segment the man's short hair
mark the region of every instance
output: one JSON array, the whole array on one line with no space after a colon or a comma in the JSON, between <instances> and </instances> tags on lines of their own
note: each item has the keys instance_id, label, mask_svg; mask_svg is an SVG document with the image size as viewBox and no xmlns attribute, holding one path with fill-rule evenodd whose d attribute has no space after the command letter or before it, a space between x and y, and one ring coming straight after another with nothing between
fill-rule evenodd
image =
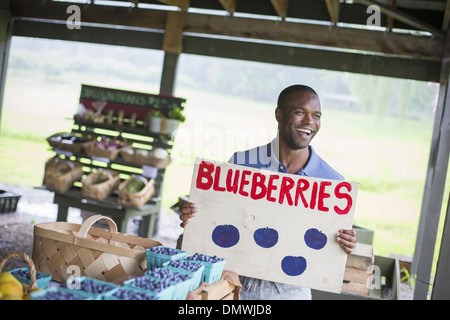
<instances>
[{"instance_id":1,"label":"man's short hair","mask_svg":"<svg viewBox=\"0 0 450 320\"><path fill-rule=\"evenodd\" d=\"M282 110L283 108L283 104L285 97L294 92L308 92L314 94L318 97L318 95L315 90L310 87L309 86L296 84L297 85L291 85L280 92L277 103L277 107Z\"/></svg>"}]
</instances>

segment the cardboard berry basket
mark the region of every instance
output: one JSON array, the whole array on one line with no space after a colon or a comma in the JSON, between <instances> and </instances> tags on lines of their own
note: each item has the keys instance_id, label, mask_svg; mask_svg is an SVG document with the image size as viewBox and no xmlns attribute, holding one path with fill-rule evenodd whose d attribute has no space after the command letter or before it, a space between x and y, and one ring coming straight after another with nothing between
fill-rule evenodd
<instances>
[{"instance_id":1,"label":"cardboard berry basket","mask_svg":"<svg viewBox=\"0 0 450 320\"><path fill-rule=\"evenodd\" d=\"M52 281L64 282L71 276L74 270L79 272L79 276L83 276L104 281L111 282L125 276L133 275L147 268L145 249L155 246L161 246L160 242L119 232L115 223L110 217L95 215L87 219L82 225L68 222L48 222L35 225L34 230L33 259L39 271L52 275ZM109 230L91 226L101 218L109 224Z\"/></svg>"},{"instance_id":2,"label":"cardboard berry basket","mask_svg":"<svg viewBox=\"0 0 450 320\"><path fill-rule=\"evenodd\" d=\"M168 254L153 252L152 249L146 249L147 265L148 269L154 269L152 268L162 267L164 263L171 260L180 259L187 256L187 252L182 250L161 246L162 249L167 248L168 250L172 250L177 253L175 254Z\"/></svg>"}]
</instances>

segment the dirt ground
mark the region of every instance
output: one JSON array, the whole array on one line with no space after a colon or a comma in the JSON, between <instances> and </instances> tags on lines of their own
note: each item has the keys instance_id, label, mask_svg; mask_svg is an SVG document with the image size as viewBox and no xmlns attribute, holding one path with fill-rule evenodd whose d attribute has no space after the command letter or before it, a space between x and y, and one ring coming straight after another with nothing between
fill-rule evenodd
<instances>
[{"instance_id":1,"label":"dirt ground","mask_svg":"<svg viewBox=\"0 0 450 320\"><path fill-rule=\"evenodd\" d=\"M8 254L12 252L21 251L27 253L31 258L33 243L33 229L35 224L45 222L56 221L57 211L57 206L53 204L53 193L49 191L20 186L6 185L0 183L0 190L5 190L22 195L16 212L8 213L0 213L0 261ZM175 247L178 237L184 231L179 225L180 221L178 215L173 212L167 212L161 211L159 218L157 231L153 238L166 246ZM11 270L15 268L27 266L26 262L18 257L7 261L2 271ZM413 297L413 290L406 282L402 282L401 287L400 300L411 300ZM68 221L75 223L82 223L81 213L79 209L69 209ZM137 227L137 223L129 223L127 233L131 234L135 234Z\"/></svg>"}]
</instances>

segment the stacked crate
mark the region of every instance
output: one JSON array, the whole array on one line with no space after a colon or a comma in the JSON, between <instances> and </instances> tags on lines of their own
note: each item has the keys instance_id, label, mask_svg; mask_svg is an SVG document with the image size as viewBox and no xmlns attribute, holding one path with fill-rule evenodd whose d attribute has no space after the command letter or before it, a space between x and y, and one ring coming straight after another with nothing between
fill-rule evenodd
<instances>
[{"instance_id":1,"label":"stacked crate","mask_svg":"<svg viewBox=\"0 0 450 320\"><path fill-rule=\"evenodd\" d=\"M354 293L368 296L370 293L370 288L372 281L372 277L374 262L374 255L372 245L361 243L357 243L354 252L348 256L344 276L344 280L342 288L342 291Z\"/></svg>"}]
</instances>

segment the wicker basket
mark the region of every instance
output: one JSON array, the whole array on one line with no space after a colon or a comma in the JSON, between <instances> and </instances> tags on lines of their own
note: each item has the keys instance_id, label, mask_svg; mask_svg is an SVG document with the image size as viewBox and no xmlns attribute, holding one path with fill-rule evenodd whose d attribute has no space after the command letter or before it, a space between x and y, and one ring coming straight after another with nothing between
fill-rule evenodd
<instances>
[{"instance_id":1,"label":"wicker basket","mask_svg":"<svg viewBox=\"0 0 450 320\"><path fill-rule=\"evenodd\" d=\"M120 152L129 149L133 147L129 146L126 146L112 150L98 148L94 145L98 142L96 141L93 141L86 143L83 147L87 155L91 157L98 157L107 158L112 161L116 159Z\"/></svg>"},{"instance_id":2,"label":"wicker basket","mask_svg":"<svg viewBox=\"0 0 450 320\"><path fill-rule=\"evenodd\" d=\"M135 149L130 149L132 150L121 151L121 156L124 161L140 165L146 165L154 167L159 169L167 167L171 162L170 157L162 159L156 157L150 152L146 155L140 153Z\"/></svg>"},{"instance_id":3,"label":"wicker basket","mask_svg":"<svg viewBox=\"0 0 450 320\"><path fill-rule=\"evenodd\" d=\"M50 146L56 149L66 150L75 153L81 153L85 144L89 143L90 142L71 143L73 144L64 143L57 141L56 138L64 134L68 135L68 133L61 132L53 135L47 138L47 140Z\"/></svg>"},{"instance_id":4,"label":"wicker basket","mask_svg":"<svg viewBox=\"0 0 450 320\"><path fill-rule=\"evenodd\" d=\"M103 200L108 196L119 186L120 180L119 173L115 171L109 170L100 169L95 172L91 172L86 178L82 179L82 186L81 193L86 196L92 198L99 200ZM103 182L94 184L100 177L105 175L107 176L107 180Z\"/></svg>"},{"instance_id":5,"label":"wicker basket","mask_svg":"<svg viewBox=\"0 0 450 320\"><path fill-rule=\"evenodd\" d=\"M128 179L124 181L119 185L118 190L119 190L118 203L126 205L137 208L141 208L144 204L148 202L155 192L153 179L147 180L146 178L139 176L140 177L133 176ZM125 186L129 183L134 179L139 179L145 182L145 187L138 192L128 192L124 190Z\"/></svg>"},{"instance_id":6,"label":"wicker basket","mask_svg":"<svg viewBox=\"0 0 450 320\"><path fill-rule=\"evenodd\" d=\"M35 265L33 261L26 253L22 252L13 252L4 257L0 262L0 272L2 272L2 270L7 261L12 258L18 257L22 258L26 261L29 266L30 270L30 285L29 285L22 283L23 291L24 295L28 295L33 290L37 288L38 288L36 281L36 269Z\"/></svg>"},{"instance_id":7,"label":"wicker basket","mask_svg":"<svg viewBox=\"0 0 450 320\"><path fill-rule=\"evenodd\" d=\"M83 166L81 163L68 161L55 156L49 160L47 162L45 166L44 182L43 183L48 189L61 192L66 192L73 184L77 180L81 179L83 172L82 170Z\"/></svg>"},{"instance_id":8,"label":"wicker basket","mask_svg":"<svg viewBox=\"0 0 450 320\"><path fill-rule=\"evenodd\" d=\"M99 280L111 282L122 277L132 275L147 269L145 249L161 245L159 242L140 237L117 232L117 226L111 218L99 215L94 215L87 219L82 225L65 222L55 222L43 223L35 225L34 230L33 259L38 270L51 275L54 281L65 282L72 274L73 270L80 272L74 276L85 276ZM110 230L92 227L95 222L102 219L107 220Z\"/></svg>"}]
</instances>

